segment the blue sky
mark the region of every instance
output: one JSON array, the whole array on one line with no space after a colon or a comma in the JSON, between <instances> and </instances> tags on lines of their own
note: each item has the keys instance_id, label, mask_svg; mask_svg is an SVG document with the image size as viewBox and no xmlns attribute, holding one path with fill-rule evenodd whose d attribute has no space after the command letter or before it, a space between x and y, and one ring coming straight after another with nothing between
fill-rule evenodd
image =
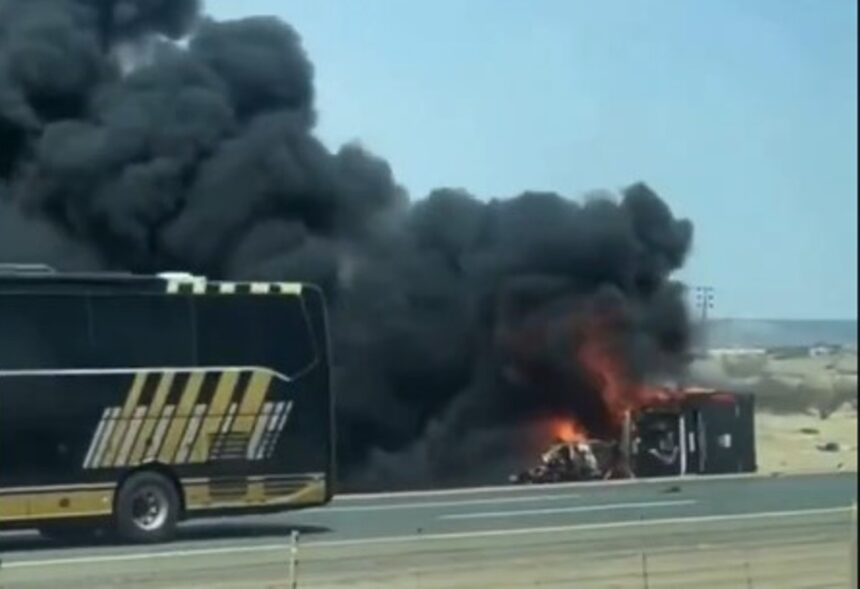
<instances>
[{"instance_id":1,"label":"blue sky","mask_svg":"<svg viewBox=\"0 0 860 589\"><path fill-rule=\"evenodd\" d=\"M316 67L320 137L333 148L356 139L391 162L398 179L418 199L435 186L460 186L482 196L512 196L526 189L552 190L575 197L595 188L616 189L644 179L666 199L676 213L691 218L696 226L696 246L681 277L690 283L714 286L717 316L771 318L857 318L857 3L852 0L358 0L207 0L209 12L219 19L269 13L283 17L298 30Z\"/></svg>"}]
</instances>

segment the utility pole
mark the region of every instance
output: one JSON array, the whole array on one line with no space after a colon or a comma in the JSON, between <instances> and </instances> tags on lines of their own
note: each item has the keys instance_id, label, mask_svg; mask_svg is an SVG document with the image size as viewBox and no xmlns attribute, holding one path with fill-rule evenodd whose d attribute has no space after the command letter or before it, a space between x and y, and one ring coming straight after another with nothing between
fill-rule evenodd
<instances>
[{"instance_id":1,"label":"utility pole","mask_svg":"<svg viewBox=\"0 0 860 589\"><path fill-rule=\"evenodd\" d=\"M710 286L694 286L695 300L695 306L701 311L701 322L704 324L707 320L709 310L712 310L714 306L714 288Z\"/></svg>"}]
</instances>

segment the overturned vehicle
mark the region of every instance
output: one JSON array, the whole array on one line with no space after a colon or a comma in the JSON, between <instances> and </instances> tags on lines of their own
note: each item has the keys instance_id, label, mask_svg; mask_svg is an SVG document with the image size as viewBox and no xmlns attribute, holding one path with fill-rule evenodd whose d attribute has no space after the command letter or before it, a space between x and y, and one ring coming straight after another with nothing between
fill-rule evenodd
<instances>
[{"instance_id":1,"label":"overturned vehicle","mask_svg":"<svg viewBox=\"0 0 860 589\"><path fill-rule=\"evenodd\" d=\"M724 474L755 472L757 468L755 444L754 400L751 394L695 389L688 389L669 400L626 413L624 425L618 439L598 440L576 437L557 440L542 456L538 464L529 470L511 476L511 482L523 484L550 483L626 478Z\"/></svg>"}]
</instances>

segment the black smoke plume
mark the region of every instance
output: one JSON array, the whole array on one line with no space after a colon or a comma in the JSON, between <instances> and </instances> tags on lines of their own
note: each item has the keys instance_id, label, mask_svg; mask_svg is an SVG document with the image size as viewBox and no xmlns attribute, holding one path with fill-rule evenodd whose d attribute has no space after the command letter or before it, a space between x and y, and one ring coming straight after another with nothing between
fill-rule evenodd
<instances>
[{"instance_id":1,"label":"black smoke plume","mask_svg":"<svg viewBox=\"0 0 860 589\"><path fill-rule=\"evenodd\" d=\"M273 17L219 23L201 16L193 0L0 0L0 261L43 262L70 269L186 270L216 278L309 280L325 287L332 308L341 467L353 486L439 485L495 477L530 440L530 425L553 415L573 415L599 435L611 429L611 419L595 385L577 362L577 351L593 318L600 317L605 336L634 379L648 379L682 370L689 337L681 286L669 278L682 264L691 242L691 224L674 218L667 206L643 183L614 195L597 195L580 203L552 193L532 192L504 200L481 200L461 190L442 189L411 202L386 162L353 144L332 153L315 136L313 68L294 29Z\"/></svg>"}]
</instances>

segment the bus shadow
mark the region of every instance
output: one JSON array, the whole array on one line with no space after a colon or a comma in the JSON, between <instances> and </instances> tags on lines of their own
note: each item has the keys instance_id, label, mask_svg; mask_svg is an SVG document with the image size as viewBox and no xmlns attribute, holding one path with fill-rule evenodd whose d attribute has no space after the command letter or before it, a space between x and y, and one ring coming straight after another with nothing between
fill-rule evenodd
<instances>
[{"instance_id":1,"label":"bus shadow","mask_svg":"<svg viewBox=\"0 0 860 589\"><path fill-rule=\"evenodd\" d=\"M254 524L246 524L231 522L217 523L195 524L179 528L174 543L211 540L265 538L276 540L289 541L293 532L297 532L299 537L329 533L331 529L323 526L293 525L286 523Z\"/></svg>"},{"instance_id":2,"label":"bus shadow","mask_svg":"<svg viewBox=\"0 0 860 589\"><path fill-rule=\"evenodd\" d=\"M328 533L332 530L326 527L303 525L291 525L287 523L266 523L216 522L187 524L179 527L173 540L161 546L172 547L210 541L266 539L274 543L288 543L294 531L301 537ZM34 531L16 533L0 534L0 559L4 553L31 552L46 550L94 548L103 547L132 546L106 534L61 540L43 537Z\"/></svg>"}]
</instances>

